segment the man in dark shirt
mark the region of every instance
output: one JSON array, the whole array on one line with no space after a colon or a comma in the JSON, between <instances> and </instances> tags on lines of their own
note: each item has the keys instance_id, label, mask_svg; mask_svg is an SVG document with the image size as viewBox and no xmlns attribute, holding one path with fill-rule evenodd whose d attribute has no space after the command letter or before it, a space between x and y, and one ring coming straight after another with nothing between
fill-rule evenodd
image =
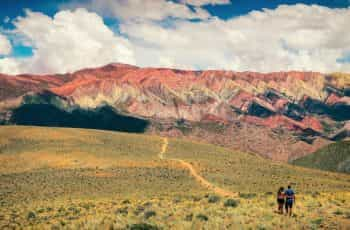
<instances>
[{"instance_id":1,"label":"man in dark shirt","mask_svg":"<svg viewBox=\"0 0 350 230\"><path fill-rule=\"evenodd\" d=\"M285 194L286 200L285 204L286 214L290 216L292 216L292 209L293 205L295 202L295 194L292 188L291 189L291 185L288 185L288 189L286 190L284 194Z\"/></svg>"}]
</instances>

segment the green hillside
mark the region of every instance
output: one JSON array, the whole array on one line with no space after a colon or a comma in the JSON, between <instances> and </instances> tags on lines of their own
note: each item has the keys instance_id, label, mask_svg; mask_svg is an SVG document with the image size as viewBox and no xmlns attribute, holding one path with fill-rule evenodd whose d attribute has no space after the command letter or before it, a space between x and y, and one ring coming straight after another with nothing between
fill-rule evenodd
<instances>
[{"instance_id":1,"label":"green hillside","mask_svg":"<svg viewBox=\"0 0 350 230\"><path fill-rule=\"evenodd\" d=\"M313 168L335 172L350 173L350 141L343 141L341 142L333 143L319 150L314 153L301 158L294 160L293 164L304 167Z\"/></svg>"},{"instance_id":2,"label":"green hillside","mask_svg":"<svg viewBox=\"0 0 350 230\"><path fill-rule=\"evenodd\" d=\"M161 137L93 130L13 126L0 126L0 228L69 229L137 229L138 224L147 224L155 229L214 229L239 227L256 229L287 228L315 228L319 226L341 228L350 224L350 175L326 172L277 163L251 155L211 145ZM287 219L274 213L275 207L275 193L280 185L285 186L292 183L299 196L295 218Z\"/></svg>"}]
</instances>

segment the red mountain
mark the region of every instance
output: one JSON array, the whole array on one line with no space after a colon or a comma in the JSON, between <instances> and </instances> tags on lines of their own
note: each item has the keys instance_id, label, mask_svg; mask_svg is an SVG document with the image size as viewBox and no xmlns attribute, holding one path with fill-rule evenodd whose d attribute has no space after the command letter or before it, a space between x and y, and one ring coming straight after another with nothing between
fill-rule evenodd
<instances>
[{"instance_id":1,"label":"red mountain","mask_svg":"<svg viewBox=\"0 0 350 230\"><path fill-rule=\"evenodd\" d=\"M112 64L99 68L82 70L71 74L38 76L32 75L20 75L16 76L0 75L0 119L2 123L37 124L34 116L17 118L18 108L36 104L49 104L69 114L76 110L93 111L103 106L108 106L118 113L150 121L147 132L171 136L181 136L214 143L259 154L276 160L285 161L310 153L333 140L339 131L343 133L350 118L350 76L345 74L335 74L329 75L312 72L279 72L266 74L251 72L213 71L190 71L160 68L139 68L134 66L119 64ZM62 121L55 121L58 126L62 126ZM43 116L40 119L50 119Z\"/></svg>"}]
</instances>

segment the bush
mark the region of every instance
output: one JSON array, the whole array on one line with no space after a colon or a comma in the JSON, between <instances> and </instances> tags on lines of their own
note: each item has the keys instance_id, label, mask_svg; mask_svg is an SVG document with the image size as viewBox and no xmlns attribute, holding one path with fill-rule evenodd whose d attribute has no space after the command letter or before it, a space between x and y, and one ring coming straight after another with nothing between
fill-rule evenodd
<instances>
[{"instance_id":1,"label":"bush","mask_svg":"<svg viewBox=\"0 0 350 230\"><path fill-rule=\"evenodd\" d=\"M141 223L137 224L134 224L129 227L128 228L128 229L133 230L156 230L160 229L156 226L145 223Z\"/></svg>"},{"instance_id":2,"label":"bush","mask_svg":"<svg viewBox=\"0 0 350 230\"><path fill-rule=\"evenodd\" d=\"M311 224L319 225L323 222L323 218L319 218L315 219L311 221L313 223Z\"/></svg>"},{"instance_id":3,"label":"bush","mask_svg":"<svg viewBox=\"0 0 350 230\"><path fill-rule=\"evenodd\" d=\"M224 202L224 206L227 207L237 207L239 203L239 201L232 199L228 199Z\"/></svg>"},{"instance_id":4,"label":"bush","mask_svg":"<svg viewBox=\"0 0 350 230\"><path fill-rule=\"evenodd\" d=\"M28 212L27 217L28 220L35 219L36 217L36 215L33 211L29 211L31 212Z\"/></svg>"},{"instance_id":5,"label":"bush","mask_svg":"<svg viewBox=\"0 0 350 230\"><path fill-rule=\"evenodd\" d=\"M193 216L192 212L191 214L186 215L185 220L186 221L192 221L193 217Z\"/></svg>"},{"instance_id":6,"label":"bush","mask_svg":"<svg viewBox=\"0 0 350 230\"><path fill-rule=\"evenodd\" d=\"M154 211L147 211L144 213L144 217L147 219L149 219L151 217L156 216L156 212Z\"/></svg>"},{"instance_id":7,"label":"bush","mask_svg":"<svg viewBox=\"0 0 350 230\"><path fill-rule=\"evenodd\" d=\"M208 217L206 215L202 214L199 214L195 217L198 219L202 221L208 221Z\"/></svg>"},{"instance_id":8,"label":"bush","mask_svg":"<svg viewBox=\"0 0 350 230\"><path fill-rule=\"evenodd\" d=\"M115 214L119 214L126 215L128 214L128 208L126 207L122 207L124 208L118 208L115 212Z\"/></svg>"},{"instance_id":9,"label":"bush","mask_svg":"<svg viewBox=\"0 0 350 230\"><path fill-rule=\"evenodd\" d=\"M336 215L342 215L344 213L342 211L338 209L339 210L337 210L333 213Z\"/></svg>"},{"instance_id":10,"label":"bush","mask_svg":"<svg viewBox=\"0 0 350 230\"><path fill-rule=\"evenodd\" d=\"M239 193L239 196L242 198L247 199L251 199L257 196L256 195L255 193Z\"/></svg>"},{"instance_id":11,"label":"bush","mask_svg":"<svg viewBox=\"0 0 350 230\"><path fill-rule=\"evenodd\" d=\"M146 209L142 206L137 206L134 212L135 215L138 215L144 211Z\"/></svg>"},{"instance_id":12,"label":"bush","mask_svg":"<svg viewBox=\"0 0 350 230\"><path fill-rule=\"evenodd\" d=\"M317 190L316 192L313 192L312 195L313 198L317 198L320 194Z\"/></svg>"},{"instance_id":13,"label":"bush","mask_svg":"<svg viewBox=\"0 0 350 230\"><path fill-rule=\"evenodd\" d=\"M130 204L131 203L130 200L126 199L127 200L123 200L122 203L123 204Z\"/></svg>"},{"instance_id":14,"label":"bush","mask_svg":"<svg viewBox=\"0 0 350 230\"><path fill-rule=\"evenodd\" d=\"M211 203L218 203L216 202L220 201L220 197L215 195L212 195L208 197L208 202Z\"/></svg>"}]
</instances>

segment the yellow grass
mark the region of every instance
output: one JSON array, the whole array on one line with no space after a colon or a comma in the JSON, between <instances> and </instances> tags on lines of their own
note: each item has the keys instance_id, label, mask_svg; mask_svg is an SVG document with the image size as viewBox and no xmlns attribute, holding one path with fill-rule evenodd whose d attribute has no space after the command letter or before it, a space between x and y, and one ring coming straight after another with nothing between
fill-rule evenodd
<instances>
[{"instance_id":1,"label":"yellow grass","mask_svg":"<svg viewBox=\"0 0 350 230\"><path fill-rule=\"evenodd\" d=\"M29 127L8 127L0 126L0 228L29 228L106 229L116 229L131 228L134 224L145 223L165 229L301 229L333 228L344 229L350 225L350 175L331 173L274 163L255 156L230 150L216 146L160 137L91 130ZM297 200L294 217L290 218L276 214L275 193L278 187L292 182L297 194ZM239 203L237 207L228 207L223 204L230 198Z\"/></svg>"}]
</instances>

